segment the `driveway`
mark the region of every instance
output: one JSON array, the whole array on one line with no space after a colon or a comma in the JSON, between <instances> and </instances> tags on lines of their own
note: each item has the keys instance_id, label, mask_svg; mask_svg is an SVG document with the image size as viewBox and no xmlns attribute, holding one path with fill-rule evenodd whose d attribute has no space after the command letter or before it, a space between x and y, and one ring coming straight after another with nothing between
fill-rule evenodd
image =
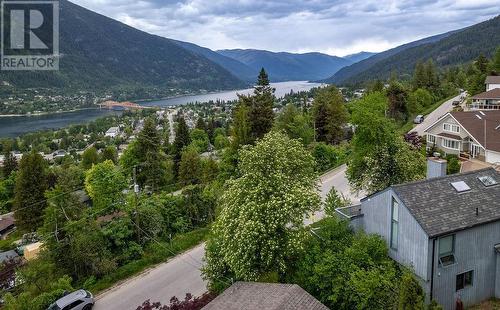
<instances>
[{"instance_id":1,"label":"driveway","mask_svg":"<svg viewBox=\"0 0 500 310\"><path fill-rule=\"evenodd\" d=\"M186 293L190 293L195 296L203 294L206 290L206 284L201 277L200 267L202 266L202 259L204 255L204 243L194 248L140 274L128 280L97 296L94 310L133 310L149 298L152 302L159 301L163 304L168 303L172 296L176 296L180 299L184 298ZM342 193L354 203L359 202L360 196L351 192L348 182L345 176L346 166L343 165L321 176L318 184L321 197L324 199L332 187L335 187L338 191ZM310 217L304 222L309 223L317 221L324 217L324 213L320 211Z\"/></svg>"},{"instance_id":2,"label":"driveway","mask_svg":"<svg viewBox=\"0 0 500 310\"><path fill-rule=\"evenodd\" d=\"M430 114L426 115L424 121L420 124L416 125L410 132L416 131L420 137L424 135L424 130L426 129L438 120L447 113L451 111L453 108L452 102L456 100L460 101L460 97L461 97L463 93L446 101L437 108L432 112Z\"/></svg>"}]
</instances>

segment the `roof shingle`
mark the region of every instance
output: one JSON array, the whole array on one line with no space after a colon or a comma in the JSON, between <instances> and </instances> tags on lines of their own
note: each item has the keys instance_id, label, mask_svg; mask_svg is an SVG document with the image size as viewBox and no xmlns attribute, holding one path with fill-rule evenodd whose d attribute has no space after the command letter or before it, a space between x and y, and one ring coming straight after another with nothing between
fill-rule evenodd
<instances>
[{"instance_id":1,"label":"roof shingle","mask_svg":"<svg viewBox=\"0 0 500 310\"><path fill-rule=\"evenodd\" d=\"M495 88L488 91L480 93L474 96L472 96L472 99L500 99L500 88Z\"/></svg>"},{"instance_id":2,"label":"roof shingle","mask_svg":"<svg viewBox=\"0 0 500 310\"><path fill-rule=\"evenodd\" d=\"M500 173L491 168L476 171L398 185L392 187L394 191L430 238L484 224L500 220ZM459 194L450 183L464 181L471 189ZM478 178L484 176L489 176L495 179L499 184L486 187ZM476 216L476 207L478 212Z\"/></svg>"},{"instance_id":3,"label":"roof shingle","mask_svg":"<svg viewBox=\"0 0 500 310\"><path fill-rule=\"evenodd\" d=\"M308 310L328 310L328 308L321 303L299 286L295 284L261 283L254 282L236 282L202 309L203 310L217 310L221 309L228 310L293 310L299 309Z\"/></svg>"},{"instance_id":4,"label":"roof shingle","mask_svg":"<svg viewBox=\"0 0 500 310\"><path fill-rule=\"evenodd\" d=\"M485 83L488 84L500 84L500 76L487 76Z\"/></svg>"},{"instance_id":5,"label":"roof shingle","mask_svg":"<svg viewBox=\"0 0 500 310\"><path fill-rule=\"evenodd\" d=\"M488 150L500 152L500 110L494 110L490 111L483 111L477 112L473 111L461 112L451 112L450 114L472 135L475 140Z\"/></svg>"}]
</instances>

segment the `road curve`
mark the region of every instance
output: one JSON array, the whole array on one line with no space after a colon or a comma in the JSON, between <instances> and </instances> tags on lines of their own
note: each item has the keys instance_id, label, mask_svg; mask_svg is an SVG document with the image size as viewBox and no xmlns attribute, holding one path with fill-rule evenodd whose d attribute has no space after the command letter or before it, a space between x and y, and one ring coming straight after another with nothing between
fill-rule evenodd
<instances>
[{"instance_id":1,"label":"road curve","mask_svg":"<svg viewBox=\"0 0 500 310\"><path fill-rule=\"evenodd\" d=\"M94 310L134 310L144 301L148 299L152 301L159 301L163 304L168 303L172 296L176 296L181 300L188 292L195 296L203 294L206 290L206 284L201 277L200 268L202 264L202 259L204 255L204 243L194 248L119 284L97 296ZM334 187L348 198L354 203L358 203L360 198L358 195L351 193L349 185L345 176L346 166L343 165L319 177L318 185L321 197L323 200L332 187ZM320 211L309 217L305 222L313 222L322 218L325 214Z\"/></svg>"},{"instance_id":2,"label":"road curve","mask_svg":"<svg viewBox=\"0 0 500 310\"><path fill-rule=\"evenodd\" d=\"M417 125L409 131L412 132L416 131L420 137L424 135L424 130L426 129L438 120L447 113L451 111L453 108L452 102L457 101L461 101L460 97L465 94L462 93L446 101L437 108L434 111L427 115L422 123Z\"/></svg>"}]
</instances>

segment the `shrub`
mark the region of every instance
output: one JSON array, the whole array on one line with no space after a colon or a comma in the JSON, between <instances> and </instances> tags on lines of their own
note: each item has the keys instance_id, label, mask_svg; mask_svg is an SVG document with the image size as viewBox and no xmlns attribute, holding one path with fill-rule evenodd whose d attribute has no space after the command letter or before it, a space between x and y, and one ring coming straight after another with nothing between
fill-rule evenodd
<instances>
[{"instance_id":1,"label":"shrub","mask_svg":"<svg viewBox=\"0 0 500 310\"><path fill-rule=\"evenodd\" d=\"M449 155L446 156L446 159L448 163L447 166L447 173L448 175L458 173L460 172L461 164L457 156L449 154Z\"/></svg>"}]
</instances>

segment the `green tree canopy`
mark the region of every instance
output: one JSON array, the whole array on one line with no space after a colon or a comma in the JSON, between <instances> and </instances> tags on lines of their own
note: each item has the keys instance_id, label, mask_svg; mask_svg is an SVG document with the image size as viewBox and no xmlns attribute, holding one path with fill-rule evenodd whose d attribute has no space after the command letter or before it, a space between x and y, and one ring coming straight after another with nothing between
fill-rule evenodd
<instances>
[{"instance_id":1,"label":"green tree canopy","mask_svg":"<svg viewBox=\"0 0 500 310\"><path fill-rule=\"evenodd\" d=\"M82 159L81 164L84 169L87 170L91 168L93 164L97 164L99 161L99 156L97 150L94 146L88 147L90 148L85 149L82 155Z\"/></svg>"},{"instance_id":2,"label":"green tree canopy","mask_svg":"<svg viewBox=\"0 0 500 310\"><path fill-rule=\"evenodd\" d=\"M344 136L343 126L347 123L348 115L347 110L344 104L343 96L335 86L328 86L317 91L314 98L313 113L316 131L316 140L333 144L340 142Z\"/></svg>"},{"instance_id":3,"label":"green tree canopy","mask_svg":"<svg viewBox=\"0 0 500 310\"><path fill-rule=\"evenodd\" d=\"M208 134L203 130L201 129L196 128L191 131L190 136L192 142L190 143L201 153L206 152L208 149L209 143L210 143Z\"/></svg>"},{"instance_id":4,"label":"green tree canopy","mask_svg":"<svg viewBox=\"0 0 500 310\"><path fill-rule=\"evenodd\" d=\"M241 97L233 113L232 136L232 145L234 149L238 149L240 146L250 144L252 140L251 139L250 117L249 114L250 109Z\"/></svg>"},{"instance_id":5,"label":"green tree canopy","mask_svg":"<svg viewBox=\"0 0 500 310\"><path fill-rule=\"evenodd\" d=\"M282 111L277 118L276 123L276 128L279 130L283 130L290 138L297 139L301 140L303 144L307 146L314 141L314 129L312 125L312 121L310 115L305 113L302 113L295 105L290 103Z\"/></svg>"},{"instance_id":6,"label":"green tree canopy","mask_svg":"<svg viewBox=\"0 0 500 310\"><path fill-rule=\"evenodd\" d=\"M43 213L46 206L45 191L48 187L47 182L47 163L40 154L33 151L30 153L24 154L20 162L19 169L17 173L15 189L14 212L17 227L22 230L31 232L36 230L42 224L43 218Z\"/></svg>"},{"instance_id":7,"label":"green tree canopy","mask_svg":"<svg viewBox=\"0 0 500 310\"><path fill-rule=\"evenodd\" d=\"M182 155L179 167L179 174L178 179L181 186L185 186L191 184L196 184L200 182L202 177L202 171L201 160L197 150L195 147L187 147L182 154Z\"/></svg>"},{"instance_id":8,"label":"green tree canopy","mask_svg":"<svg viewBox=\"0 0 500 310\"><path fill-rule=\"evenodd\" d=\"M232 275L235 279L254 280L267 273L284 273L290 257L302 249L302 241L305 235L304 218L308 213L318 209L320 201L315 184L314 160L299 141L291 139L279 132L270 132L253 147L246 147L241 151L239 169L242 177L227 181L227 187L220 200L220 214L213 226L211 237L207 244L205 275L210 281L212 287L217 287L219 279Z\"/></svg>"},{"instance_id":9,"label":"green tree canopy","mask_svg":"<svg viewBox=\"0 0 500 310\"><path fill-rule=\"evenodd\" d=\"M384 189L391 185L420 179L424 177L425 167L425 157L418 151L412 150L409 145L404 142L402 137L397 132L394 121L389 119L384 116L387 105L387 99L382 93L373 93L356 102L352 115L352 121L356 128L356 132L351 143L352 151L348 164L347 176L352 187L358 190L365 190L370 193Z\"/></svg>"},{"instance_id":10,"label":"green tree canopy","mask_svg":"<svg viewBox=\"0 0 500 310\"><path fill-rule=\"evenodd\" d=\"M106 209L107 208L114 204L118 204L123 201L123 195L122 191L127 187L127 182L121 171L113 163L113 162L109 160L93 166L91 169L86 172L85 184L85 188L92 200L94 208L98 210Z\"/></svg>"}]
</instances>

